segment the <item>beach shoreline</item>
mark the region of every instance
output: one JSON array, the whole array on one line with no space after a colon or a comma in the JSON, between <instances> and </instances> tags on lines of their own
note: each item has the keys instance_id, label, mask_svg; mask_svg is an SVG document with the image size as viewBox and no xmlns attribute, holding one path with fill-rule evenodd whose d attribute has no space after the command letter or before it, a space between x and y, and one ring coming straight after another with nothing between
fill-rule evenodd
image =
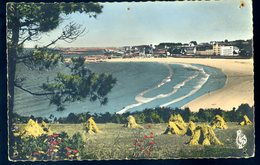
<instances>
[{"instance_id":1,"label":"beach shoreline","mask_svg":"<svg viewBox=\"0 0 260 165\"><path fill-rule=\"evenodd\" d=\"M227 77L226 85L222 88L203 95L195 99L183 106L183 107L189 107L191 111L195 112L202 108L204 109L209 108L220 108L224 110L232 110L233 108L237 108L240 104L246 103L253 107L254 103L254 96L253 59L216 59L194 58L129 58L125 59L120 58L116 59L112 59L104 60L104 62L154 62L170 64L179 63L194 64L198 64L216 68L221 70Z\"/></svg>"}]
</instances>

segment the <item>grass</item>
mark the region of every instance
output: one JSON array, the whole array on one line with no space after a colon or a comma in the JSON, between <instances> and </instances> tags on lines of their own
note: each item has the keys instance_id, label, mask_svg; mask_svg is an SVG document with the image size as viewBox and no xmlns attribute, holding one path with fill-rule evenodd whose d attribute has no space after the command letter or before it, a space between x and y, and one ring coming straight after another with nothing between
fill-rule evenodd
<instances>
[{"instance_id":1,"label":"grass","mask_svg":"<svg viewBox=\"0 0 260 165\"><path fill-rule=\"evenodd\" d=\"M99 134L88 134L84 133L83 124L50 124L50 129L54 132L58 133L63 131L68 133L69 137L78 132L81 133L85 142L84 149L81 155L81 159L94 159L98 160L123 159L163 159L186 158L196 158L200 157L206 158L229 157L249 157L254 155L254 126L240 126L235 123L227 123L229 128L226 130L221 130L217 129L214 131L219 140L225 145L221 146L201 146L203 145L196 146L192 146L185 144L189 141L190 137L186 135L182 136L176 135L162 135L168 125L166 123L154 124L148 129L146 124L141 125L146 129L130 129L126 128L121 124L108 123L106 124L97 124L97 125L101 131ZM134 149L133 140L138 137L142 137L146 134L150 134L152 131L155 135L154 139L156 142L154 149L149 157L141 157L137 158L133 157ZM236 142L236 131L240 129L247 136L247 145L242 149L238 149Z\"/></svg>"}]
</instances>

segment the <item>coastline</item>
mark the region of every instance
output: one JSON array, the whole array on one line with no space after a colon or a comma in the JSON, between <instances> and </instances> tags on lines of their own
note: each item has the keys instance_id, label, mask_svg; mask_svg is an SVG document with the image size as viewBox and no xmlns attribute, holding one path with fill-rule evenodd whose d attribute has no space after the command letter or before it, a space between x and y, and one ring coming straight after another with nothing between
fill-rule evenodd
<instances>
[{"instance_id":1,"label":"coastline","mask_svg":"<svg viewBox=\"0 0 260 165\"><path fill-rule=\"evenodd\" d=\"M253 69L253 59L219 59L185 58L135 58L123 59L115 59L103 60L106 62L155 62L172 64L175 63L200 64L216 68L221 70L227 77L226 83L224 87L215 91L203 95L193 100L187 104L182 107L189 107L191 111L195 112L200 110L198 108L220 108L226 110L232 110L234 106L236 108L243 103L246 103L253 107L254 103L254 85L253 74L254 76Z\"/></svg>"}]
</instances>

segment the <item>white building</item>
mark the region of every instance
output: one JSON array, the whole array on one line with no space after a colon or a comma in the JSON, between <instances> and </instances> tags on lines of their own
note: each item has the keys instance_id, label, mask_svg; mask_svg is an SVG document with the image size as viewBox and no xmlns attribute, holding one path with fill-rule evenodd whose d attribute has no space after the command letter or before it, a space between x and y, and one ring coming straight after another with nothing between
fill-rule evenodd
<instances>
[{"instance_id":1,"label":"white building","mask_svg":"<svg viewBox=\"0 0 260 165\"><path fill-rule=\"evenodd\" d=\"M220 45L217 43L213 45L213 52L215 55L226 56L236 56L239 54L237 53L234 54L234 51L237 52L239 51L237 47L231 46Z\"/></svg>"},{"instance_id":2,"label":"white building","mask_svg":"<svg viewBox=\"0 0 260 165\"><path fill-rule=\"evenodd\" d=\"M233 56L234 55L233 52L234 51L233 46L220 46L220 56Z\"/></svg>"}]
</instances>

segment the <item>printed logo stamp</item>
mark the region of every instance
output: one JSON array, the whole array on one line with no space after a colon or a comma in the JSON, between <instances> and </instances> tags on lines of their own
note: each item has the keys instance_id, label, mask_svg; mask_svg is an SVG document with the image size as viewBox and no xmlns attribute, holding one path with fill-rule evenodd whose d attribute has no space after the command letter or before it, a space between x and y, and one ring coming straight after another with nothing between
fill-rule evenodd
<instances>
[{"instance_id":1,"label":"printed logo stamp","mask_svg":"<svg viewBox=\"0 0 260 165\"><path fill-rule=\"evenodd\" d=\"M237 130L237 132L236 143L239 149L240 149L244 148L247 142L247 138L245 134L244 133L243 134L241 130Z\"/></svg>"}]
</instances>

